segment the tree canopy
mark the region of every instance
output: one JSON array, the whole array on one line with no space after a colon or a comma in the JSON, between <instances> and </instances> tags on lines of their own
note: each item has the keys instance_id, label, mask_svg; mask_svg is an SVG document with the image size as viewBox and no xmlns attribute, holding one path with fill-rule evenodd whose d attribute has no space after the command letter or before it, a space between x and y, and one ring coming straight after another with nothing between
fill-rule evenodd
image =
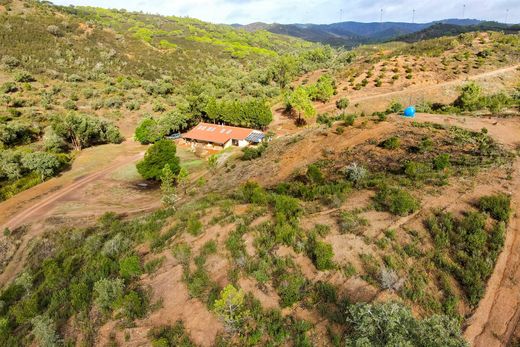
<instances>
[{"instance_id":1,"label":"tree canopy","mask_svg":"<svg viewBox=\"0 0 520 347\"><path fill-rule=\"evenodd\" d=\"M176 175L180 172L180 160L176 155L176 146L172 141L166 140L160 140L150 147L148 149L144 157L144 159L137 164L137 169L140 175L145 179L160 180L163 173L163 169L167 164L174 175Z\"/></svg>"},{"instance_id":2,"label":"tree canopy","mask_svg":"<svg viewBox=\"0 0 520 347\"><path fill-rule=\"evenodd\" d=\"M55 117L52 126L54 132L68 143L76 150L95 145L109 143L120 143L123 139L117 127L112 123L108 121L90 116L76 113L68 113L65 117Z\"/></svg>"},{"instance_id":3,"label":"tree canopy","mask_svg":"<svg viewBox=\"0 0 520 347\"><path fill-rule=\"evenodd\" d=\"M346 338L345 346L400 347L464 347L468 345L461 335L460 326L457 321L446 316L435 315L421 320L414 317L410 309L399 303L389 303L363 304L357 304L350 307L347 313L347 323L350 328Z\"/></svg>"},{"instance_id":4,"label":"tree canopy","mask_svg":"<svg viewBox=\"0 0 520 347\"><path fill-rule=\"evenodd\" d=\"M316 111L312 103L306 88L302 86L298 87L291 93L286 96L286 103L288 108L296 111L298 116L298 120L301 120L302 114L304 118L309 118L313 117L316 113Z\"/></svg>"}]
</instances>

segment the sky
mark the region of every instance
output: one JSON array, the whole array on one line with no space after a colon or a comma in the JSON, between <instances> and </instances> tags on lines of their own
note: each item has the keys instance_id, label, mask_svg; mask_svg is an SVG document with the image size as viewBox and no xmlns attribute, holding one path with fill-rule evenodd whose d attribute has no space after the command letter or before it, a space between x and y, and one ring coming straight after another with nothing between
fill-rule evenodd
<instances>
[{"instance_id":1,"label":"sky","mask_svg":"<svg viewBox=\"0 0 520 347\"><path fill-rule=\"evenodd\" d=\"M77 5L124 9L156 14L182 16L187 16L211 22L231 24L235 23L246 24L254 22L279 23L285 24L294 23L332 23L342 21L355 21L368 22L379 21L383 8L383 21L395 21L412 22L413 12L415 8L415 22L426 22L450 18L472 18L505 22L507 17L507 23L520 23L520 0L481 0L477 1L451 0L432 0L428 1L406 0L397 1L393 0L315 0L311 1L293 0L109 0L53 0L54 3L61 5Z\"/></svg>"}]
</instances>

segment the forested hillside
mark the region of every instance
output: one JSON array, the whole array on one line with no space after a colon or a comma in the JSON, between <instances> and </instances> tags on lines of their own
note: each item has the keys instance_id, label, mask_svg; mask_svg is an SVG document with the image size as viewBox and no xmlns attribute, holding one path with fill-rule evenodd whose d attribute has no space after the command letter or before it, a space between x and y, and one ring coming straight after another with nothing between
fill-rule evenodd
<instances>
[{"instance_id":1,"label":"forested hillside","mask_svg":"<svg viewBox=\"0 0 520 347\"><path fill-rule=\"evenodd\" d=\"M1 90L0 158L2 163L0 171L0 201L53 176L67 168L77 150L96 144L123 141L115 125L123 124L130 129L139 119L162 118L162 125L154 130L159 136L184 129L206 116L207 105L234 105L218 112L211 120L261 128L270 123L270 100L280 95L280 89L300 74L326 65L337 53L328 48L297 39L264 32L250 33L223 25L216 25L188 18L166 17L94 8L56 7L45 2L4 0L0 6L0 39L2 43L0 76ZM263 120L244 120L241 115L246 111L252 114L263 113Z\"/></svg>"}]
</instances>

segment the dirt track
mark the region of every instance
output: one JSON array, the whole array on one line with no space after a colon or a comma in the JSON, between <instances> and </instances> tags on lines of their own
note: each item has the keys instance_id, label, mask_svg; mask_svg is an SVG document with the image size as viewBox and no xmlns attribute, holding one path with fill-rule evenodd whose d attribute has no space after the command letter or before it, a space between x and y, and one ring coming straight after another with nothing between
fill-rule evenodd
<instances>
[{"instance_id":1,"label":"dirt track","mask_svg":"<svg viewBox=\"0 0 520 347\"><path fill-rule=\"evenodd\" d=\"M73 166L71 170L61 176L34 187L0 204L0 219L2 231L5 227L13 230L25 224L34 223L20 240L20 244L17 250L12 256L10 262L0 275L0 286L4 285L10 281L23 267L29 242L46 230L43 221L48 217L59 202L65 201L81 190L121 168L140 159L143 155L142 148L132 142L126 142L120 145L114 145L102 146L82 153ZM103 160L103 155L114 155L111 161Z\"/></svg>"}]
</instances>

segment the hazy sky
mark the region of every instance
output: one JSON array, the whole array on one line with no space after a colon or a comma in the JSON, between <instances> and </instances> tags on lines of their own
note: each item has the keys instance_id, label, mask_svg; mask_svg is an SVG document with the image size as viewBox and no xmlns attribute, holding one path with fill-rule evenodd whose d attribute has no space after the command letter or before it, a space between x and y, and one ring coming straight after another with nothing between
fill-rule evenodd
<instances>
[{"instance_id":1,"label":"hazy sky","mask_svg":"<svg viewBox=\"0 0 520 347\"><path fill-rule=\"evenodd\" d=\"M340 9L343 9L341 19L345 21L349 20L366 22L379 21L380 17L380 10L383 9L383 21L401 21L412 22L412 9L416 9L415 22L426 22L442 19L463 17L463 5L466 4L464 18L474 18L504 22L506 18L506 9L510 9L507 18L507 23L520 23L520 0L481 0L477 1L451 0L424 1L410 0L397 1L393 0L353 0L349 1L331 0L316 0L312 1L290 0L138 0L53 0L54 3L62 5L86 5L113 8L124 8L129 10L180 16L188 16L208 21L220 23L238 23L245 24L258 21L284 23L331 23L340 21Z\"/></svg>"}]
</instances>

